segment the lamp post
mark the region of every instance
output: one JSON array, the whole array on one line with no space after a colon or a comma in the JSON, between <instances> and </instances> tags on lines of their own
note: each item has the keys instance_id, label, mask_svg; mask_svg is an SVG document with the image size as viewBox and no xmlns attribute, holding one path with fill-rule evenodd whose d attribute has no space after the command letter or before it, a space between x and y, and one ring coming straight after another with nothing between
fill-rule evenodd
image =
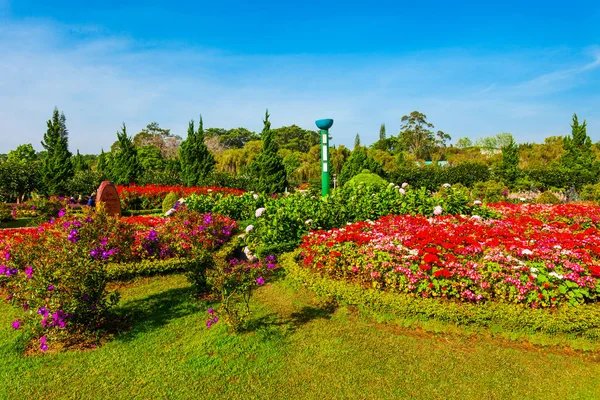
<instances>
[{"instance_id":1,"label":"lamp post","mask_svg":"<svg viewBox=\"0 0 600 400\"><path fill-rule=\"evenodd\" d=\"M322 165L322 196L325 196L329 194L329 159L329 130L333 124L333 119L321 119L316 121L316 125L320 130L322 153L321 151Z\"/></svg>"}]
</instances>

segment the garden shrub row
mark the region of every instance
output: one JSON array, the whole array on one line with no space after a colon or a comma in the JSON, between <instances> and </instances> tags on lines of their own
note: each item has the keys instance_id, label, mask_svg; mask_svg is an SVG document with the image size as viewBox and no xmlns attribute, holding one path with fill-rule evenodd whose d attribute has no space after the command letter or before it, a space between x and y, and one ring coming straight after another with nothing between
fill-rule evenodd
<instances>
[{"instance_id":1,"label":"garden shrub row","mask_svg":"<svg viewBox=\"0 0 600 400\"><path fill-rule=\"evenodd\" d=\"M572 307L567 306L552 310L527 308L522 306L496 302L489 302L481 304L460 303L432 298L416 297L408 294L383 292L376 289L369 289L358 285L320 276L298 264L300 250L280 256L279 264L286 274L288 280L299 286L306 287L320 296L335 300L343 304L357 306L372 312L383 314L391 314L400 319L424 321L435 320L460 326L490 328L495 331L520 332L526 334L541 333L551 335L566 335L594 340L600 340L600 308L596 303Z\"/></svg>"}]
</instances>

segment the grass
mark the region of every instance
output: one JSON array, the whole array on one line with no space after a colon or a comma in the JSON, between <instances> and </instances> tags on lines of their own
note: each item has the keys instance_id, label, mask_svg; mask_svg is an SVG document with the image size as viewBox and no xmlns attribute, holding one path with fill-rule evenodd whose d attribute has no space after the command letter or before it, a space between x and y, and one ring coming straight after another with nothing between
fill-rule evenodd
<instances>
[{"instance_id":1,"label":"grass","mask_svg":"<svg viewBox=\"0 0 600 400\"><path fill-rule=\"evenodd\" d=\"M348 307L335 308L319 303L307 293L294 291L282 281L260 288L253 301L254 319L247 332L237 335L230 335L221 322L209 330L204 326L207 304L190 298L190 286L181 274L163 277L145 278L119 288L123 294L119 312L132 316L133 329L119 335L111 342L96 350L67 352L26 357L20 355L15 332L9 327L16 311L5 304L0 304L0 398L64 399L97 398L127 399L166 398L172 399L203 398L297 398L306 399L341 398L540 399L591 399L600 397L600 354L593 352L581 352L553 347L541 347L487 336L455 333L438 334L376 322Z\"/></svg>"}]
</instances>

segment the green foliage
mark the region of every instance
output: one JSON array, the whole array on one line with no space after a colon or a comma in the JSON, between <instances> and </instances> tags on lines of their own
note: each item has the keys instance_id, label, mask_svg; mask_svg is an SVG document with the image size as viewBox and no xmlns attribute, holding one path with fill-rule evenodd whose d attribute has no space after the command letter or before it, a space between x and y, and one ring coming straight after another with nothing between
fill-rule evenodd
<instances>
[{"instance_id":1,"label":"green foliage","mask_svg":"<svg viewBox=\"0 0 600 400\"><path fill-rule=\"evenodd\" d=\"M165 197L162 203L162 212L165 213L174 207L179 198L178 194L174 192L169 192Z\"/></svg>"},{"instance_id":2,"label":"green foliage","mask_svg":"<svg viewBox=\"0 0 600 400\"><path fill-rule=\"evenodd\" d=\"M539 183L540 189L545 190L556 188L568 188L572 186L579 189L588 184L593 184L598 182L598 178L596 174L593 170L586 170L579 168L572 169L559 165L552 165L544 167L536 168L525 170L524 173L534 182Z\"/></svg>"},{"instance_id":3,"label":"green foliage","mask_svg":"<svg viewBox=\"0 0 600 400\"><path fill-rule=\"evenodd\" d=\"M600 205L600 184L590 184L583 186L581 193L581 199L587 201L591 201L595 202Z\"/></svg>"},{"instance_id":4,"label":"green foliage","mask_svg":"<svg viewBox=\"0 0 600 400\"><path fill-rule=\"evenodd\" d=\"M99 186L102 181L102 177L100 173L92 171L88 169L89 170L81 170L77 171L74 175L69 181L67 186L69 194L76 196L77 195L89 195L98 189Z\"/></svg>"},{"instance_id":5,"label":"green foliage","mask_svg":"<svg viewBox=\"0 0 600 400\"><path fill-rule=\"evenodd\" d=\"M41 144L47 152L46 156L42 160L40 168L40 175L47 194L55 194L62 195L67 193L67 183L74 173L70 152L68 148L68 132L66 126L64 114L59 114L58 108L55 108L51 119L47 121L47 131L44 135L44 139Z\"/></svg>"},{"instance_id":6,"label":"green foliage","mask_svg":"<svg viewBox=\"0 0 600 400\"><path fill-rule=\"evenodd\" d=\"M21 144L14 150L9 151L7 158L7 161L14 162L32 162L37 160L37 156L36 152L31 144Z\"/></svg>"},{"instance_id":7,"label":"green foliage","mask_svg":"<svg viewBox=\"0 0 600 400\"><path fill-rule=\"evenodd\" d=\"M536 202L538 204L560 204L561 200L555 195L551 192L550 191L546 191L541 194L537 197Z\"/></svg>"},{"instance_id":8,"label":"green foliage","mask_svg":"<svg viewBox=\"0 0 600 400\"><path fill-rule=\"evenodd\" d=\"M176 171L166 170L153 170L151 171L145 171L142 175L138 180L138 185L153 185L174 186L178 186L184 184L180 173Z\"/></svg>"},{"instance_id":9,"label":"green foliage","mask_svg":"<svg viewBox=\"0 0 600 400\"><path fill-rule=\"evenodd\" d=\"M401 120L402 124L400 133L398 139L401 144L400 147L406 149L417 157L423 159L429 159L437 146L445 146L445 142L450 139L450 136L441 131L435 133L429 129L434 129L434 125L428 122L426 115L417 111L413 111L408 115L403 116Z\"/></svg>"},{"instance_id":10,"label":"green foliage","mask_svg":"<svg viewBox=\"0 0 600 400\"><path fill-rule=\"evenodd\" d=\"M354 146L354 150L358 149L361 145L361 142L360 137L358 132L355 137Z\"/></svg>"},{"instance_id":11,"label":"green foliage","mask_svg":"<svg viewBox=\"0 0 600 400\"><path fill-rule=\"evenodd\" d=\"M107 157L103 149L101 149L101 153L98 157L97 163L96 170L103 178L107 175L108 163Z\"/></svg>"},{"instance_id":12,"label":"green foliage","mask_svg":"<svg viewBox=\"0 0 600 400\"><path fill-rule=\"evenodd\" d=\"M234 149L232 148L241 149L250 141L259 140L259 137L253 132L245 128L241 127L239 128L235 128L228 130L221 128L208 128L205 133L206 137L211 138L218 138L220 144L226 149Z\"/></svg>"},{"instance_id":13,"label":"green foliage","mask_svg":"<svg viewBox=\"0 0 600 400\"><path fill-rule=\"evenodd\" d=\"M110 160L109 172L111 181L117 185L128 185L136 182L141 172L141 167L138 158L138 152L132 141L132 138L127 135L125 124L123 124L121 131L117 133L118 145L112 153Z\"/></svg>"},{"instance_id":14,"label":"green foliage","mask_svg":"<svg viewBox=\"0 0 600 400\"><path fill-rule=\"evenodd\" d=\"M544 333L551 335L565 334L596 340L600 339L600 309L594 305L581 305L577 307L564 307L551 311L540 309L526 308L512 304L492 302L477 304L444 302L434 298L425 298L415 297L409 294L383 292L376 289L367 289L361 286L320 276L301 266L296 261L299 251L284 255L280 259L280 265L287 274L288 279L313 291L320 296L345 304L351 304L376 313L391 314L400 318L412 318L423 321L436 320L461 326L473 326L500 329L510 332Z\"/></svg>"},{"instance_id":15,"label":"green foliage","mask_svg":"<svg viewBox=\"0 0 600 400\"><path fill-rule=\"evenodd\" d=\"M587 134L587 125L585 120L580 126L576 113L573 116L573 122L571 126L572 130L571 136L566 136L564 139L564 147L565 151L562 156L561 162L564 167L571 169L593 170L595 167L596 155L593 153L591 139Z\"/></svg>"},{"instance_id":16,"label":"green foliage","mask_svg":"<svg viewBox=\"0 0 600 400\"><path fill-rule=\"evenodd\" d=\"M292 151L297 151L305 153L308 153L312 146L320 144L319 133L315 131L305 130L295 125L294 125L277 128L272 130L274 139L276 141L278 149L288 149Z\"/></svg>"},{"instance_id":17,"label":"green foliage","mask_svg":"<svg viewBox=\"0 0 600 400\"><path fill-rule=\"evenodd\" d=\"M0 200L15 201L22 201L25 196L29 195L38 188L40 184L39 177L39 170L37 162L18 161L9 161L11 160L0 163Z\"/></svg>"},{"instance_id":18,"label":"green foliage","mask_svg":"<svg viewBox=\"0 0 600 400\"><path fill-rule=\"evenodd\" d=\"M372 173L368 170L364 170L357 175L356 175L349 180L345 185L350 188L355 188L359 186L372 187L381 190L387 186L388 182L376 174Z\"/></svg>"},{"instance_id":19,"label":"green foliage","mask_svg":"<svg viewBox=\"0 0 600 400\"><path fill-rule=\"evenodd\" d=\"M519 150L518 146L511 136L511 140L501 147L502 154L502 158L500 163L494 172L497 177L506 184L511 184L519 177L520 173L518 166L520 158L519 157Z\"/></svg>"},{"instance_id":20,"label":"green foliage","mask_svg":"<svg viewBox=\"0 0 600 400\"><path fill-rule=\"evenodd\" d=\"M480 182L476 183L473 188L473 197L489 203L499 202L504 200L508 191L507 187L501 182L490 180L491 181Z\"/></svg>"},{"instance_id":21,"label":"green foliage","mask_svg":"<svg viewBox=\"0 0 600 400\"><path fill-rule=\"evenodd\" d=\"M190 120L188 128L188 136L181 144L179 155L181 170L181 176L186 185L191 186L197 186L205 177L209 175L214 168L215 164L214 156L209 151L204 141L205 138L202 118L200 115L198 131L194 133L194 121Z\"/></svg>"},{"instance_id":22,"label":"green foliage","mask_svg":"<svg viewBox=\"0 0 600 400\"><path fill-rule=\"evenodd\" d=\"M76 155L72 157L72 162L75 173L80 172L87 171L91 170L89 165L85 160L83 156L79 153L79 150L77 150Z\"/></svg>"},{"instance_id":23,"label":"green foliage","mask_svg":"<svg viewBox=\"0 0 600 400\"><path fill-rule=\"evenodd\" d=\"M339 184L342 186L352 178L366 169L378 175L383 175L383 166L367 153L366 148L360 147L355 148L349 158L345 161L338 179Z\"/></svg>"},{"instance_id":24,"label":"green foliage","mask_svg":"<svg viewBox=\"0 0 600 400\"><path fill-rule=\"evenodd\" d=\"M262 147L261 151L254 161L248 167L248 171L251 177L255 180L254 185L256 191L267 194L282 193L288 185L285 167L281 158L278 154L278 149L273 132L270 128L269 114L267 109L265 114L264 127L261 135L262 143Z\"/></svg>"},{"instance_id":25,"label":"green foliage","mask_svg":"<svg viewBox=\"0 0 600 400\"><path fill-rule=\"evenodd\" d=\"M6 222L4 221L14 220L12 212L13 208L8 204L4 203L0 203L0 222Z\"/></svg>"}]
</instances>

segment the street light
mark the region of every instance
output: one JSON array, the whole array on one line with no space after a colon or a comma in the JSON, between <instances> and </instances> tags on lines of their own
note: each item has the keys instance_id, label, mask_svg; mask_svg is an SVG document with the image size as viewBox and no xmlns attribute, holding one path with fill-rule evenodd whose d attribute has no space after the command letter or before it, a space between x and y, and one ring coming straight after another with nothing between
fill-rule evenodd
<instances>
[{"instance_id":1,"label":"street light","mask_svg":"<svg viewBox=\"0 0 600 400\"><path fill-rule=\"evenodd\" d=\"M329 194L329 165L328 161L329 157L329 130L333 124L333 119L321 119L316 121L316 124L320 131L322 150L321 154L322 162L322 196L325 196Z\"/></svg>"}]
</instances>

